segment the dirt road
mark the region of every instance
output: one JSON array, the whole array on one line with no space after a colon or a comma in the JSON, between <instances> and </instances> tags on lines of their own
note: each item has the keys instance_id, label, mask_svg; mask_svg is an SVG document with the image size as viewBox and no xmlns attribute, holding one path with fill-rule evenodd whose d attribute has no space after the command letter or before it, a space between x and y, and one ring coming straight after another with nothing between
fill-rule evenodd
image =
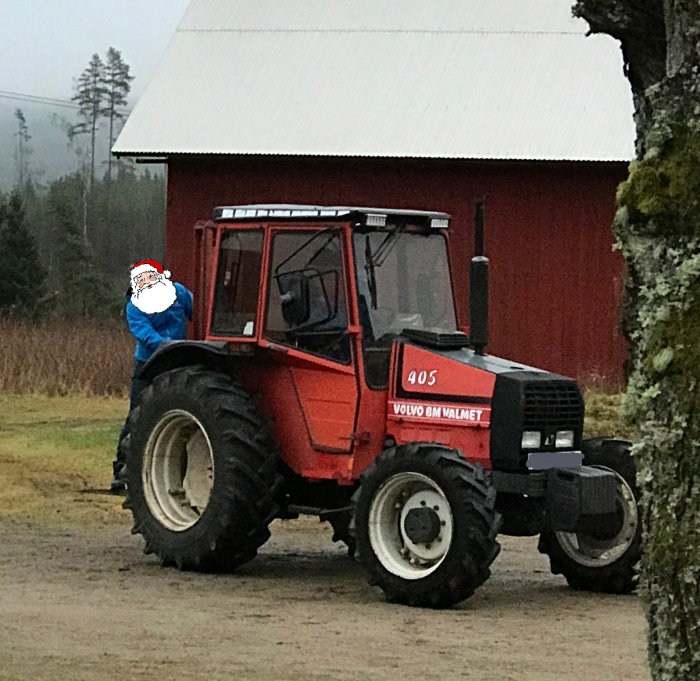
<instances>
[{"instance_id":1,"label":"dirt road","mask_svg":"<svg viewBox=\"0 0 700 681\"><path fill-rule=\"evenodd\" d=\"M649 679L645 658L645 623L637 598L588 594L569 590L562 578L550 575L546 560L536 551L536 539L502 538L503 549L493 568L493 576L472 598L450 611L430 611L388 604L366 582L357 564L346 556L342 546L330 543L331 528L310 518L273 523L273 536L255 560L231 575L202 575L161 568L154 557L143 555L141 538L130 535L127 516L122 523L100 527L79 525L60 530L14 521L0 521L0 681L145 679L286 681L444 680L523 681L637 681Z\"/></svg>"}]
</instances>

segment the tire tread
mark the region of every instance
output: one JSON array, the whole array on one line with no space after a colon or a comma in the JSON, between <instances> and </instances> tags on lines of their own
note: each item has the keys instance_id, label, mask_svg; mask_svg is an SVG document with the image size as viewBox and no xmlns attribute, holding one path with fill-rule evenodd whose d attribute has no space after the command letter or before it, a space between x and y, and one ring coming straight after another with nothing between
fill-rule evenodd
<instances>
[{"instance_id":1,"label":"tire tread","mask_svg":"<svg viewBox=\"0 0 700 681\"><path fill-rule=\"evenodd\" d=\"M218 571L232 569L252 559L259 548L270 536L268 525L278 512L277 501L282 480L278 472L279 453L270 428L252 398L234 378L198 367L173 369L158 376L143 392L138 405L129 416L127 427L130 432L127 453L127 472L140 469L141 456L134 448L144 412L155 399L177 401L185 396L201 405L211 416L210 422L215 424L219 431L211 436L226 450L215 453L217 476L224 482L215 486L205 512L192 527L182 532L175 532L163 526L150 512L139 480L128 484L124 507L130 509L134 518L132 532L144 535L145 551L156 554L163 565L175 565L182 570ZM147 435L142 433L140 439L144 442Z\"/></svg>"},{"instance_id":2,"label":"tire tread","mask_svg":"<svg viewBox=\"0 0 700 681\"><path fill-rule=\"evenodd\" d=\"M442 608L451 606L469 597L490 575L490 567L501 550L496 538L500 525L500 516L495 509L495 491L487 479L483 469L468 462L460 451L434 443L415 442L386 449L361 475L359 487L352 499L352 517L350 531L356 542L356 559L365 567L369 584L379 586L383 591L387 601L421 607ZM426 589L421 580L403 580L387 572L379 562L371 548L363 523L370 500L366 496L365 489L377 487L386 476L417 463L419 468L437 471L446 479L458 497L470 524L464 533L464 546L456 547L459 557L453 568L438 578L429 577L432 586ZM447 561L432 574L437 576Z\"/></svg>"}]
</instances>

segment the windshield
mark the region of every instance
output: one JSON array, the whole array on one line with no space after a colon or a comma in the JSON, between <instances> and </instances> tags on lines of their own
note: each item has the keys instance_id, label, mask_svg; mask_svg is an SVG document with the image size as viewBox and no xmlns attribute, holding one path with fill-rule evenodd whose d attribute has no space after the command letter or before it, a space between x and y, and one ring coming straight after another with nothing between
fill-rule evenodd
<instances>
[{"instance_id":1,"label":"windshield","mask_svg":"<svg viewBox=\"0 0 700 681\"><path fill-rule=\"evenodd\" d=\"M435 232L424 234L397 230L393 232L374 232L367 234L353 234L360 315L363 326L370 325L373 338L377 340L388 334L399 334L404 328L437 329L448 331L457 330L454 304L451 285L446 240L442 233Z\"/></svg>"}]
</instances>

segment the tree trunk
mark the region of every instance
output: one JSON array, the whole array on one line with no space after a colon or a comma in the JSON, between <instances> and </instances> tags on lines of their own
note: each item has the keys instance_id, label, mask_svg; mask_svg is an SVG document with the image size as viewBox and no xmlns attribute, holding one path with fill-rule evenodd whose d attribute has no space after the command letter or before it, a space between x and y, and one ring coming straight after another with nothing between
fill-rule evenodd
<instances>
[{"instance_id":1,"label":"tree trunk","mask_svg":"<svg viewBox=\"0 0 700 681\"><path fill-rule=\"evenodd\" d=\"M578 0L573 12L588 21L592 32L606 32L621 42L626 72L633 90L637 131L637 160L631 164L629 177L618 189L619 208L612 228L627 265L628 275L621 317L630 352L630 375L622 412L637 425L638 440L632 451L636 454L644 531L644 554L640 577L640 590L649 624L648 653L653 680L700 680L700 26L700 3L696 0Z\"/></svg>"}]
</instances>

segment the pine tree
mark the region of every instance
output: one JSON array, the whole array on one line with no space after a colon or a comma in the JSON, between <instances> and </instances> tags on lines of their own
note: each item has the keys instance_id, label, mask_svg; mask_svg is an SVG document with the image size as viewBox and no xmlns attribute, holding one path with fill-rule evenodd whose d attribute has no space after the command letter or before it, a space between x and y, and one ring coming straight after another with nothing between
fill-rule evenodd
<instances>
[{"instance_id":1,"label":"pine tree","mask_svg":"<svg viewBox=\"0 0 700 681\"><path fill-rule=\"evenodd\" d=\"M24 190L30 185L29 158L31 154L31 149L29 145L31 138L25 116L22 110L17 108L14 113L18 126L18 130L15 134L17 140L14 157L15 157L17 176L17 186L20 190Z\"/></svg>"},{"instance_id":2,"label":"pine tree","mask_svg":"<svg viewBox=\"0 0 700 681\"><path fill-rule=\"evenodd\" d=\"M110 301L108 288L104 275L101 275L95 266L88 243L80 229L81 216L75 200L75 182L69 177L64 182L58 181L51 185L48 198L48 206L54 227L54 241L56 245L56 265L58 282L60 289L60 301L59 310L65 317L79 317L102 316Z\"/></svg>"},{"instance_id":3,"label":"pine tree","mask_svg":"<svg viewBox=\"0 0 700 681\"><path fill-rule=\"evenodd\" d=\"M17 189L11 195L8 202L0 204L0 312L9 316L22 317L32 317L39 313L42 300L45 294L45 285L47 274L40 262L35 242L27 227L22 197Z\"/></svg>"},{"instance_id":4,"label":"pine tree","mask_svg":"<svg viewBox=\"0 0 700 681\"><path fill-rule=\"evenodd\" d=\"M89 188L91 192L95 181L96 147L96 137L99 127L99 121L103 114L104 101L106 96L105 77L105 67L99 55L95 52L88 66L79 77L72 100L77 102L79 107L78 114L80 121L69 129L69 137L72 138L77 135L88 134L90 138L89 171Z\"/></svg>"},{"instance_id":5,"label":"pine tree","mask_svg":"<svg viewBox=\"0 0 700 681\"><path fill-rule=\"evenodd\" d=\"M123 109L127 103L127 96L130 90L130 84L133 79L129 72L131 67L122 60L121 52L110 46L107 52L104 73L105 104L102 110L102 114L109 122L109 147L107 172L108 194L112 178L112 164L111 149L114 143L117 131L116 127L117 123L125 118L126 114Z\"/></svg>"}]
</instances>

